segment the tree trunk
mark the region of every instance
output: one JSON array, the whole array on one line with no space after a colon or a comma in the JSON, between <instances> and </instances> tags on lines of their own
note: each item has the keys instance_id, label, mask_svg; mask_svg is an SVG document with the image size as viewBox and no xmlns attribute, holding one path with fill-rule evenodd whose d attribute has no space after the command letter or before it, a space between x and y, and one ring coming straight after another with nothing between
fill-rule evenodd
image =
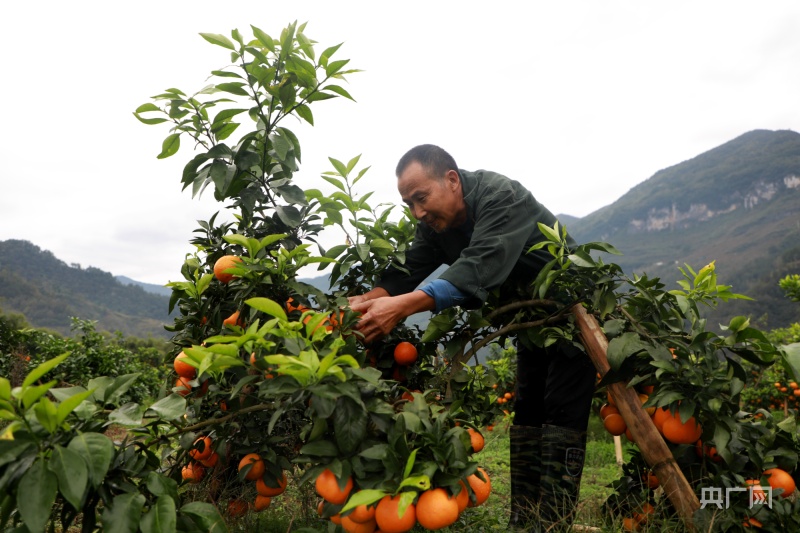
<instances>
[{"instance_id":1,"label":"tree trunk","mask_svg":"<svg viewBox=\"0 0 800 533\"><path fill-rule=\"evenodd\" d=\"M688 528L694 530L692 516L700 506L699 500L675 461L673 455L647 413L643 409L637 393L633 388L629 388L621 381L607 386L643 457L658 479L667 496ZM611 369L607 359L608 341L595 318L587 313L583 306L579 304L571 308L578 324L583 343L600 376L604 376Z\"/></svg>"}]
</instances>

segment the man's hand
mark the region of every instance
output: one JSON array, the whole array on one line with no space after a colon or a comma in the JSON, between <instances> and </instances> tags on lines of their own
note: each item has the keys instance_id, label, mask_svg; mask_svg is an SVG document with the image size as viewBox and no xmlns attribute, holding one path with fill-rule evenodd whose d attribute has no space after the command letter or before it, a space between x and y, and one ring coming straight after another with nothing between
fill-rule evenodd
<instances>
[{"instance_id":1,"label":"man's hand","mask_svg":"<svg viewBox=\"0 0 800 533\"><path fill-rule=\"evenodd\" d=\"M435 309L435 301L423 291L415 291L411 293L395 296L384 296L370 299L351 305L353 311L361 313L361 318L355 329L364 335L364 343L369 344L388 334L404 318L418 312Z\"/></svg>"}]
</instances>

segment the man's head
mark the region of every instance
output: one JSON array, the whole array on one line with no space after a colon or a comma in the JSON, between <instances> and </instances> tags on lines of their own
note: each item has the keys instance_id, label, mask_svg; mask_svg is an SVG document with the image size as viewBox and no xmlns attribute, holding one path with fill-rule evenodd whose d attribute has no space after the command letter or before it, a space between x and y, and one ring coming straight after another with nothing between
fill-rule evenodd
<instances>
[{"instance_id":1,"label":"man's head","mask_svg":"<svg viewBox=\"0 0 800 533\"><path fill-rule=\"evenodd\" d=\"M433 145L420 145L409 150L400 160L397 166L398 190L404 202L408 205L413 217L428 225L437 233L464 223L466 219L466 207L457 166L454 159L445 150Z\"/></svg>"}]
</instances>

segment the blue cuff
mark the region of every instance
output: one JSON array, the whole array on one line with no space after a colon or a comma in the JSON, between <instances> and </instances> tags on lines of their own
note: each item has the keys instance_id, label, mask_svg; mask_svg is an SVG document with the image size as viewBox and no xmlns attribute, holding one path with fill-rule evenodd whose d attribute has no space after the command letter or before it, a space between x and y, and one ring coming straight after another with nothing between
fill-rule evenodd
<instances>
[{"instance_id":1,"label":"blue cuff","mask_svg":"<svg viewBox=\"0 0 800 533\"><path fill-rule=\"evenodd\" d=\"M462 292L451 283L443 279L435 279L419 289L434 299L436 308L434 312L439 312L447 308L459 305L467 299L467 295Z\"/></svg>"}]
</instances>

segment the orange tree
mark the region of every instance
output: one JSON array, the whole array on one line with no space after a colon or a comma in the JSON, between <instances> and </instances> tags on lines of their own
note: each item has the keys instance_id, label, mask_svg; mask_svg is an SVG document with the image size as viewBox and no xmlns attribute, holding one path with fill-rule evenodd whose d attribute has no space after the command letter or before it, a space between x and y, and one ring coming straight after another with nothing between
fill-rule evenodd
<instances>
[{"instance_id":1,"label":"orange tree","mask_svg":"<svg viewBox=\"0 0 800 533\"><path fill-rule=\"evenodd\" d=\"M183 169L182 184L196 195L209 188L233 215L233 222L201 221L192 241L198 251L181 266L182 281L173 282L170 308L180 312L173 326L177 376L168 379L154 404L120 401L138 377L99 378L61 390L45 377L68 358L66 354L40 364L16 388L0 377L0 419L4 420L0 451L0 525L42 531L48 526L66 528L79 519L86 531L98 528L132 531L225 531L224 517L236 517L252 507L241 495L259 493L254 508L262 509L286 487L286 472L296 473L303 483L329 470L343 486L348 479L353 487L347 506L338 499L323 506L324 516L350 515L353 509L391 496L400 514L410 512L422 492L440 487L463 502L484 500L489 481L470 458L471 439L466 427L475 424L466 411L437 403L442 394L425 384L446 372L435 347L417 344L419 332L401 326L380 344L364 351L352 329L357 317L344 307L347 295L362 291L391 263L403 265L403 251L415 228L409 220L391 221L389 207L379 212L367 204L368 195L356 199L352 189L366 170L355 171L359 158L343 163L331 158L333 170L323 177L339 190L331 195L298 187L292 180L302 158L299 140L282 122L291 116L313 124L312 103L350 94L336 81L355 71L346 69L347 60L333 60L339 45L317 54L302 25L291 24L275 39L256 27L248 41L235 29L230 36L201 34L204 39L229 51L232 65L212 72L216 82L191 95L169 88L133 113L142 123L172 125L158 158L173 156L188 138L197 152ZM297 279L301 267L332 264L333 292L326 294ZM329 225L344 231L348 243L326 250L318 243L320 232ZM395 347L404 340L419 346L415 365L394 361ZM126 438L116 442L104 433L110 424L126 427ZM492 374L483 372L470 386L492 385ZM204 492L182 490L187 484L201 484ZM241 133L239 119L249 120L251 130ZM235 494L228 504L220 499Z\"/></svg>"}]
</instances>

